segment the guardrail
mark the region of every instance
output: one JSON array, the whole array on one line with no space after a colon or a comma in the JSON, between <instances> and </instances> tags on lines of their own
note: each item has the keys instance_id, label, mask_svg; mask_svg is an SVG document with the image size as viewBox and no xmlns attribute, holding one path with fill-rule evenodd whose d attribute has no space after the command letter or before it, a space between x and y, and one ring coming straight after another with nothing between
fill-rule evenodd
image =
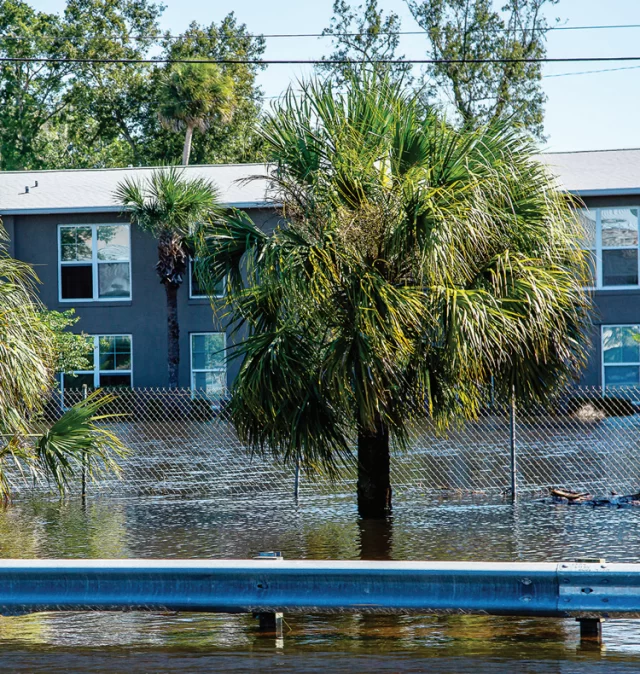
<instances>
[{"instance_id":1,"label":"guardrail","mask_svg":"<svg viewBox=\"0 0 640 674\"><path fill-rule=\"evenodd\" d=\"M255 612L265 617L283 613L471 613L520 616L575 617L581 621L583 637L593 630L599 635L599 619L610 616L640 617L640 564L610 564L602 560L593 562L528 563L348 561L287 561L274 556L248 560L0 560L0 614L13 615L39 611L94 610L164 610L230 613Z\"/></svg>"}]
</instances>

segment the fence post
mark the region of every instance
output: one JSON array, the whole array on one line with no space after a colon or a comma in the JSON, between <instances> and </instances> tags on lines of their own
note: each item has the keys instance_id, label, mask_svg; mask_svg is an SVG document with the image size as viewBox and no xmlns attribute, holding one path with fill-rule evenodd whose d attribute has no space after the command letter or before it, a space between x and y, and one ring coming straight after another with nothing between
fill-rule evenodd
<instances>
[{"instance_id":1,"label":"fence post","mask_svg":"<svg viewBox=\"0 0 640 674\"><path fill-rule=\"evenodd\" d=\"M83 453L82 460L82 471L81 494L82 500L84 501L86 497L87 466L87 461L85 452ZM87 385L83 383L82 391L83 389L83 400L87 400L88 392Z\"/></svg>"},{"instance_id":2,"label":"fence post","mask_svg":"<svg viewBox=\"0 0 640 674\"><path fill-rule=\"evenodd\" d=\"M300 459L297 457L296 462L294 481L294 501L296 505L298 504L299 494L300 470Z\"/></svg>"},{"instance_id":3,"label":"fence post","mask_svg":"<svg viewBox=\"0 0 640 674\"><path fill-rule=\"evenodd\" d=\"M512 502L515 502L517 495L517 469L516 446L516 406L515 383L511 389L510 412L510 480L511 498Z\"/></svg>"}]
</instances>

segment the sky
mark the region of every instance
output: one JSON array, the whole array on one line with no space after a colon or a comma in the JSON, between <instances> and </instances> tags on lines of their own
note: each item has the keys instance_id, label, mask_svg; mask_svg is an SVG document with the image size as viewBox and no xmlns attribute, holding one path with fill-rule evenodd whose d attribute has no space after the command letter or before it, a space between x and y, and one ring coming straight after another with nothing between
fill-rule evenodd
<instances>
[{"instance_id":1,"label":"sky","mask_svg":"<svg viewBox=\"0 0 640 674\"><path fill-rule=\"evenodd\" d=\"M547 96L545 130L547 151L570 151L640 147L640 126L638 119L640 104L640 62L612 63L546 64L544 72L543 87ZM163 0L166 7L161 20L162 29L180 34L193 21L203 24L217 23L231 11L253 32L267 34L319 33L329 25L334 0L170 0ZM548 36L547 56L551 58L607 56L640 56L640 28L599 30L553 31ZM560 18L560 25L570 26L640 24L640 0L561 0L546 13L551 23ZM267 39L266 59L314 59L329 51L329 40L310 38ZM266 97L276 97L290 84L310 73L310 67L290 65L271 65L259 77ZM395 11L402 18L402 31L420 30L403 0L379 0L379 6L388 11ZM407 58L425 58L424 42L422 36L402 36L399 52ZM49 12L62 12L66 0L26 0L36 9ZM576 74L596 70L605 72ZM363 0L352 0L352 4L358 4Z\"/></svg>"}]
</instances>

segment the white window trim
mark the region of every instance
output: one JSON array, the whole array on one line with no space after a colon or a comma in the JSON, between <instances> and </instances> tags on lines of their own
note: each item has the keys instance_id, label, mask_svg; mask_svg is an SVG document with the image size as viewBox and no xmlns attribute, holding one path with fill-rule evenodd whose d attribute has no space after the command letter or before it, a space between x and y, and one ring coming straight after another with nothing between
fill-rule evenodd
<instances>
[{"instance_id":1,"label":"white window trim","mask_svg":"<svg viewBox=\"0 0 640 674\"><path fill-rule=\"evenodd\" d=\"M226 351L227 344L226 339L226 333L222 331L209 331L207 332L191 332L189 338L189 344L190 385L191 391L195 393L198 389L195 388L195 374L200 373L217 372L224 371L225 376L224 381L224 393L228 388L228 383L227 379L228 373L226 363L222 366L218 368L200 369L193 369L193 337L198 336L216 334L223 334L223 349Z\"/></svg>"},{"instance_id":2,"label":"white window trim","mask_svg":"<svg viewBox=\"0 0 640 674\"><path fill-rule=\"evenodd\" d=\"M636 289L640 288L640 206L632 204L628 205L586 208L586 210L595 213L596 219L595 264L596 262L596 285L585 288L588 290L607 291L612 290L621 290ZM634 208L639 210L638 223L638 234L639 240L637 246L602 246L602 233L601 210L614 210L618 208L623 209L630 209ZM603 275L602 250L634 250L638 251L637 259L638 263L638 284L620 285L603 285Z\"/></svg>"},{"instance_id":3,"label":"white window trim","mask_svg":"<svg viewBox=\"0 0 640 674\"><path fill-rule=\"evenodd\" d=\"M609 363L605 364L604 357L604 330L610 328L638 328L640 334L640 323L634 323L630 324L604 324L600 326L600 340L601 362L601 383L602 392L603 394L607 391L605 376L605 367L614 367L635 366L640 367L640 360L631 362ZM637 386L640 386L640 378L638 384ZM610 390L615 390L615 386Z\"/></svg>"},{"instance_id":4,"label":"white window trim","mask_svg":"<svg viewBox=\"0 0 640 674\"><path fill-rule=\"evenodd\" d=\"M133 283L131 245L131 224L122 222L86 224L83 223L75 224L60 223L57 227L58 277L58 302L68 304L98 302L131 302L133 297ZM129 257L127 261L129 265L129 281L130 285L129 296L121 298L110 297L100 298L98 284L99 278L98 265L126 261L100 261L97 257L97 227L126 226L128 230ZM62 266L88 266L89 261L62 261L62 248L60 230L64 227L77 227L92 228L92 257L90 262L92 269L93 298L62 298Z\"/></svg>"},{"instance_id":5,"label":"white window trim","mask_svg":"<svg viewBox=\"0 0 640 674\"><path fill-rule=\"evenodd\" d=\"M132 389L134 385L133 340L132 335L125 333L114 333L112 334L89 335L94 341L94 368L91 370L76 370L71 374L88 375L93 375L94 381L93 388L100 388L100 374L130 374L131 386ZM99 340L106 337L128 337L131 345L131 352L130 356L131 360L130 368L127 370L100 370L99 361ZM65 374L63 373L61 379L61 389L64 394L64 384Z\"/></svg>"},{"instance_id":6,"label":"white window trim","mask_svg":"<svg viewBox=\"0 0 640 674\"><path fill-rule=\"evenodd\" d=\"M194 294L193 289L193 264L194 260L190 255L189 260L189 299L203 299L220 298L224 297L224 288L222 294L216 294L212 296L206 295L198 295Z\"/></svg>"}]
</instances>

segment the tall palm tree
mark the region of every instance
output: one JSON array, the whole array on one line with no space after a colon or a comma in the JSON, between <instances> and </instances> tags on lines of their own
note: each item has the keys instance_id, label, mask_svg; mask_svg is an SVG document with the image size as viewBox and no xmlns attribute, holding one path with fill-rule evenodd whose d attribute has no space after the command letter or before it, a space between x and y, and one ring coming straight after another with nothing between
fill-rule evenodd
<instances>
[{"instance_id":1,"label":"tall palm tree","mask_svg":"<svg viewBox=\"0 0 640 674\"><path fill-rule=\"evenodd\" d=\"M112 397L94 394L69 410L51 426L47 427L44 410L55 384L54 378L59 358L55 331L51 328L35 293L37 278L31 266L10 257L6 249L7 234L0 224L0 502L9 499L12 485L7 472L8 464L18 469L17 475L53 481L62 492L82 469L117 471L116 458L125 454L124 447L114 435L96 422L106 417L100 412Z\"/></svg>"},{"instance_id":2,"label":"tall palm tree","mask_svg":"<svg viewBox=\"0 0 640 674\"><path fill-rule=\"evenodd\" d=\"M199 256L215 283L226 277L229 316L249 334L233 355L244 358L232 391L231 412L240 435L255 448L268 448L286 461L335 472L350 455L354 434L357 438L358 506L361 517L383 517L391 510L390 442L405 446L410 425L429 415L443 428L456 419L474 419L483 403L483 388L493 376L497 388L529 400L545 400L549 393L575 375L585 360L589 302L584 290L587 268L580 246L581 230L568 199L557 191L554 180L537 159L531 142L503 124L472 130L455 130L433 110L425 110L418 98L373 73L355 75L342 94L329 83L305 83L299 98L290 93L272 111L261 132L275 166L270 176L285 218L271 234L260 231L244 213L234 212L224 223L214 223L199 245Z\"/></svg>"},{"instance_id":3,"label":"tall palm tree","mask_svg":"<svg viewBox=\"0 0 640 674\"><path fill-rule=\"evenodd\" d=\"M203 179L185 179L182 172L174 167L154 171L150 178L140 183L127 178L117 186L115 197L127 211L132 223L151 234L158 239L158 262L155 268L166 293L168 345L168 379L170 388L177 388L180 356L179 345L179 329L177 296L188 269L190 250L189 239L194 236L199 222L206 216L219 211L217 203L217 191L211 183Z\"/></svg>"},{"instance_id":4,"label":"tall palm tree","mask_svg":"<svg viewBox=\"0 0 640 674\"><path fill-rule=\"evenodd\" d=\"M214 63L184 63L169 66L163 75L159 96L159 119L165 127L174 131L186 131L181 164L188 165L190 156L193 131L198 128L203 134L214 121L227 122L231 119L235 106L234 80Z\"/></svg>"}]
</instances>

